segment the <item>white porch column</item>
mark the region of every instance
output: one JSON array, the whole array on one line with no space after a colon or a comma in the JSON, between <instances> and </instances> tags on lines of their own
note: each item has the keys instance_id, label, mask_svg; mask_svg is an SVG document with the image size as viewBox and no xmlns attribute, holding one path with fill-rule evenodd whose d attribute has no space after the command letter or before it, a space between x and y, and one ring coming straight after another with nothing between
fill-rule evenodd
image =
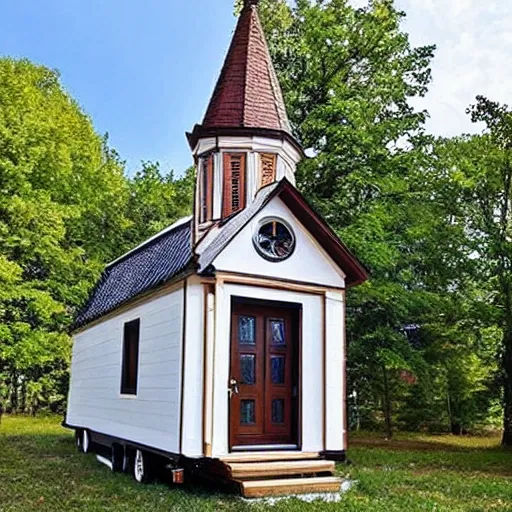
<instances>
[{"instance_id":1,"label":"white porch column","mask_svg":"<svg viewBox=\"0 0 512 512\"><path fill-rule=\"evenodd\" d=\"M205 344L205 368L203 426L203 452L206 457L211 457L212 453L213 415L213 381L214 351L215 329L215 295L211 292L206 292L206 321Z\"/></svg>"},{"instance_id":2,"label":"white porch column","mask_svg":"<svg viewBox=\"0 0 512 512\"><path fill-rule=\"evenodd\" d=\"M325 331L326 335L325 346L325 427L325 451L341 451L345 449L344 443L346 438L345 423L345 339L344 296L342 292L326 292L325 299Z\"/></svg>"}]
</instances>

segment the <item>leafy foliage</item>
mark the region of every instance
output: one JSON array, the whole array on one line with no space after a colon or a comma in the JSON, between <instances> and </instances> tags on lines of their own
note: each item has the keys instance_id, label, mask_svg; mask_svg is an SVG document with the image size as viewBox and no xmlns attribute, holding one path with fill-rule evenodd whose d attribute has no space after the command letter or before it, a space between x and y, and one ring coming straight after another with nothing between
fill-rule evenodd
<instances>
[{"instance_id":1,"label":"leafy foliage","mask_svg":"<svg viewBox=\"0 0 512 512\"><path fill-rule=\"evenodd\" d=\"M413 48L401 26L405 14L397 10L392 0L375 0L359 10L346 1L297 0L293 6L284 1L263 1L260 11L296 133L310 156L298 170L299 187L370 270L371 280L348 294L349 385L353 426L377 426L384 422L388 438L393 434L393 424L406 428L450 429L459 433L476 425L495 421L491 411L500 395L496 382L499 327L489 319L495 314L482 287L473 245L467 237L468 221L464 213L468 198L461 195L460 185L451 171L440 142L423 132L427 112L415 110L413 100L426 94L431 75L429 66L434 53L434 46Z\"/></svg>"},{"instance_id":2,"label":"leafy foliage","mask_svg":"<svg viewBox=\"0 0 512 512\"><path fill-rule=\"evenodd\" d=\"M145 164L133 180L126 177L119 157L108 145L108 139L95 133L90 119L60 85L58 73L24 60L0 59L0 219L0 402L4 397L8 410L35 412L42 404L58 410L65 399L70 353L70 337L65 333L74 312L85 300L103 265L190 210L191 194L191 172L177 181L172 175L162 176L157 165Z\"/></svg>"},{"instance_id":3,"label":"leafy foliage","mask_svg":"<svg viewBox=\"0 0 512 512\"><path fill-rule=\"evenodd\" d=\"M465 136L439 142L438 150L442 170L455 185L453 198L458 205L454 221L464 226L465 244L471 251L470 257L473 263L469 276L481 289L479 300L486 303L486 322L501 334L500 353L501 371L500 380L503 387L504 419L504 443L512 446L512 162L512 111L505 105L501 105L482 97L477 97L477 102L467 110L473 121L485 123L485 132L478 136Z\"/></svg>"},{"instance_id":4,"label":"leafy foliage","mask_svg":"<svg viewBox=\"0 0 512 512\"><path fill-rule=\"evenodd\" d=\"M298 187L370 270L371 280L348 293L349 392L352 427L384 427L389 438L395 428L449 430L457 434L480 427L497 427L505 410L505 443L512 444L512 281L511 184L512 115L508 107L480 97L467 113L486 127L482 135L437 140L425 133L424 122L429 113L415 109L413 101L427 92L434 46L413 47L402 27L404 16L391 0L372 0L366 8L356 8L347 0L298 0L292 5L286 0L261 0L260 11L296 135L310 155L298 169ZM126 176L122 159L94 129L89 118L61 86L58 73L27 61L0 58L0 347L0 396L9 411L35 411L42 407L62 408L67 386L70 344L66 330L74 312L86 298L103 265L191 211L194 170L190 169L180 178L164 173L157 163L143 162L133 177Z\"/></svg>"}]
</instances>

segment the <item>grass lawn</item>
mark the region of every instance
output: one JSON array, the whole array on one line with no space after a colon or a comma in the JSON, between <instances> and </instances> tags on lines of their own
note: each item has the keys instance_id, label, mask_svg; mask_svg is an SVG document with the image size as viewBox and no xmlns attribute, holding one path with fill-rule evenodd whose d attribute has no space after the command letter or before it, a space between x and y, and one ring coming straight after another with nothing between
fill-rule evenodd
<instances>
[{"instance_id":1,"label":"grass lawn","mask_svg":"<svg viewBox=\"0 0 512 512\"><path fill-rule=\"evenodd\" d=\"M512 453L499 449L499 438L489 438L413 435L401 435L389 443L375 436L359 435L352 439L349 455L352 465L339 465L339 473L356 481L355 487L345 494L339 503L306 503L295 500L282 501L272 506L260 503L250 504L238 498L195 488L170 488L162 484L137 485L129 475L114 474L96 461L94 455L82 455L76 451L71 432L61 428L59 418L41 418L5 417L0 427L0 511L98 511L103 510L128 511L212 511L251 510L298 511L302 510L371 511L512 511Z\"/></svg>"}]
</instances>

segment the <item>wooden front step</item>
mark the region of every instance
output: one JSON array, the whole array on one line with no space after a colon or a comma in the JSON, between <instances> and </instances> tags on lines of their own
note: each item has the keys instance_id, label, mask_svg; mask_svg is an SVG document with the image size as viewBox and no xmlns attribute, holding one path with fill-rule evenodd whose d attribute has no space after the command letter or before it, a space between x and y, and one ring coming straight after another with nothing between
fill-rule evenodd
<instances>
[{"instance_id":1,"label":"wooden front step","mask_svg":"<svg viewBox=\"0 0 512 512\"><path fill-rule=\"evenodd\" d=\"M319 452L275 451L269 451L267 452L251 452L233 453L220 458L221 461L227 464L235 463L276 461L299 460L304 460L319 459Z\"/></svg>"},{"instance_id":2,"label":"wooden front step","mask_svg":"<svg viewBox=\"0 0 512 512\"><path fill-rule=\"evenodd\" d=\"M341 479L336 477L329 477L295 478L287 479L265 480L250 480L240 482L241 492L244 497L251 498L313 493L334 493L340 491L341 483Z\"/></svg>"},{"instance_id":3,"label":"wooden front step","mask_svg":"<svg viewBox=\"0 0 512 512\"><path fill-rule=\"evenodd\" d=\"M272 478L296 475L309 475L323 473L327 473L334 474L336 464L332 461L320 460L286 460L288 461L260 462L228 463L233 479L261 478Z\"/></svg>"}]
</instances>

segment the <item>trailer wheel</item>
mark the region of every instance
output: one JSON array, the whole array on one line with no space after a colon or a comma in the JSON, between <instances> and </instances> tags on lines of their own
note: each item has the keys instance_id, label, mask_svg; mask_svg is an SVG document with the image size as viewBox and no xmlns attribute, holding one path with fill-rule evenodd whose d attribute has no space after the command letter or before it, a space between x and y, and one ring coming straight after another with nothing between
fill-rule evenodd
<instances>
[{"instance_id":1,"label":"trailer wheel","mask_svg":"<svg viewBox=\"0 0 512 512\"><path fill-rule=\"evenodd\" d=\"M125 465L125 451L123 446L119 444L113 444L112 447L111 459L112 465L112 472L123 472Z\"/></svg>"},{"instance_id":2,"label":"trailer wheel","mask_svg":"<svg viewBox=\"0 0 512 512\"><path fill-rule=\"evenodd\" d=\"M124 450L123 461L122 472L125 473L130 473L132 465L131 467L132 456L128 448L125 445Z\"/></svg>"},{"instance_id":3,"label":"trailer wheel","mask_svg":"<svg viewBox=\"0 0 512 512\"><path fill-rule=\"evenodd\" d=\"M85 453L89 453L90 449L90 435L88 431L84 429L82 432L82 438L81 442L82 452Z\"/></svg>"},{"instance_id":4,"label":"trailer wheel","mask_svg":"<svg viewBox=\"0 0 512 512\"><path fill-rule=\"evenodd\" d=\"M150 470L151 472L150 460L147 454L138 449L137 449L135 453L133 468L133 472L135 480L139 483L146 483L150 481Z\"/></svg>"},{"instance_id":5,"label":"trailer wheel","mask_svg":"<svg viewBox=\"0 0 512 512\"><path fill-rule=\"evenodd\" d=\"M75 433L75 444L78 451L82 452L82 434L80 430L76 428Z\"/></svg>"}]
</instances>

